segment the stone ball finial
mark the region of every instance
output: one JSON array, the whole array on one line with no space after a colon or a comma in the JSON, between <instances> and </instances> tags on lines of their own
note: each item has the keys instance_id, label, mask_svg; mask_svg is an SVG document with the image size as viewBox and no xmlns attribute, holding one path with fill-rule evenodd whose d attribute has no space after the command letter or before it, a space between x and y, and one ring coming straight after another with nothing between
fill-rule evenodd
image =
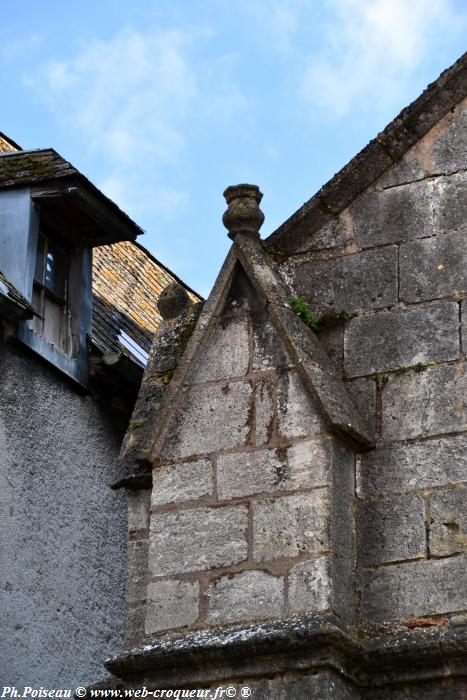
<instances>
[{"instance_id":1,"label":"stone ball finial","mask_svg":"<svg viewBox=\"0 0 467 700\"><path fill-rule=\"evenodd\" d=\"M241 184L228 187L223 194L229 206L223 216L223 224L228 230L228 236L233 240L237 234L241 233L256 237L259 237L259 230L264 221L264 215L259 206L263 195L256 185L246 184Z\"/></svg>"},{"instance_id":2,"label":"stone ball finial","mask_svg":"<svg viewBox=\"0 0 467 700\"><path fill-rule=\"evenodd\" d=\"M157 307L163 319L167 320L175 318L181 314L191 303L190 298L185 288L177 282L173 282L166 286L162 291L157 302Z\"/></svg>"}]
</instances>

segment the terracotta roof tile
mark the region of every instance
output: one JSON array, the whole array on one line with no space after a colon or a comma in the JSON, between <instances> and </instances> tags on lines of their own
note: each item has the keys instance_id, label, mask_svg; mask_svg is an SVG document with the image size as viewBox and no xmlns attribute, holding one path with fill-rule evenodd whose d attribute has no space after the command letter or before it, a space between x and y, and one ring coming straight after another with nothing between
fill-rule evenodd
<instances>
[{"instance_id":1,"label":"terracotta roof tile","mask_svg":"<svg viewBox=\"0 0 467 700\"><path fill-rule=\"evenodd\" d=\"M105 352L112 353L126 350L119 340L119 336L122 331L140 346L145 352L149 352L152 340L161 322L161 317L157 308L157 300L163 289L173 281L178 281L185 287L194 301L198 301L202 298L189 288L139 244L126 241L98 247L93 249L93 338L98 346Z\"/></svg>"}]
</instances>

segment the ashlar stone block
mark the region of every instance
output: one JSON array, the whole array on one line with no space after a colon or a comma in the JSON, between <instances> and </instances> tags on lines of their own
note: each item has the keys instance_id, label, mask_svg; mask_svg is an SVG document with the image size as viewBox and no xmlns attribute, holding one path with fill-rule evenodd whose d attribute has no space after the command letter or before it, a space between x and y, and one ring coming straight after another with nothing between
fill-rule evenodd
<instances>
[{"instance_id":1,"label":"ashlar stone block","mask_svg":"<svg viewBox=\"0 0 467 700\"><path fill-rule=\"evenodd\" d=\"M321 611L331 608L331 567L330 558L325 556L308 560L300 563L292 567L289 572L289 593L288 593L290 609L295 612L302 611Z\"/></svg>"},{"instance_id":2,"label":"ashlar stone block","mask_svg":"<svg viewBox=\"0 0 467 700\"><path fill-rule=\"evenodd\" d=\"M291 367L293 364L291 359L285 349L273 325L265 313L254 315L252 320L253 324L254 349L253 353L252 368L257 371L270 369Z\"/></svg>"},{"instance_id":3,"label":"ashlar stone block","mask_svg":"<svg viewBox=\"0 0 467 700\"><path fill-rule=\"evenodd\" d=\"M169 436L161 454L164 459L183 458L200 454L216 452L220 449L238 447L244 444L249 431L249 418L252 387L248 381L228 382L199 387L192 387L188 389L174 423L169 432Z\"/></svg>"},{"instance_id":4,"label":"ashlar stone block","mask_svg":"<svg viewBox=\"0 0 467 700\"><path fill-rule=\"evenodd\" d=\"M297 266L293 269L294 283L297 294L309 303L311 309L317 314L329 312L353 311L363 309L381 308L397 302L398 296L397 270L398 266L398 251L396 246L390 246L384 249L343 256L328 260L315 261Z\"/></svg>"},{"instance_id":5,"label":"ashlar stone block","mask_svg":"<svg viewBox=\"0 0 467 700\"><path fill-rule=\"evenodd\" d=\"M196 622L199 615L199 583L174 580L164 580L154 583L150 583L148 587L148 604L146 608L145 633L150 634L164 630L179 628Z\"/></svg>"},{"instance_id":6,"label":"ashlar stone block","mask_svg":"<svg viewBox=\"0 0 467 700\"><path fill-rule=\"evenodd\" d=\"M329 536L329 502L327 489L319 489L308 493L281 497L274 499L269 499L255 503L253 507L253 557L259 561L284 557L294 557L304 552L317 553L328 551L330 547Z\"/></svg>"},{"instance_id":7,"label":"ashlar stone block","mask_svg":"<svg viewBox=\"0 0 467 700\"><path fill-rule=\"evenodd\" d=\"M219 497L223 499L227 499L259 493L323 486L329 484L332 457L330 440L306 440L286 449L269 449L218 456L218 469L217 476Z\"/></svg>"},{"instance_id":8,"label":"ashlar stone block","mask_svg":"<svg viewBox=\"0 0 467 700\"><path fill-rule=\"evenodd\" d=\"M324 424L301 378L295 371L280 373L278 391L278 421L280 434L289 438L305 436L321 432L324 428Z\"/></svg>"},{"instance_id":9,"label":"ashlar stone block","mask_svg":"<svg viewBox=\"0 0 467 700\"><path fill-rule=\"evenodd\" d=\"M454 488L434 494L430 500L430 551L433 556L445 556L457 553L467 552L467 489L465 485L459 488Z\"/></svg>"},{"instance_id":10,"label":"ashlar stone block","mask_svg":"<svg viewBox=\"0 0 467 700\"><path fill-rule=\"evenodd\" d=\"M131 531L146 530L149 526L149 516L151 497L150 489L143 489L138 491L128 491L128 529Z\"/></svg>"},{"instance_id":11,"label":"ashlar stone block","mask_svg":"<svg viewBox=\"0 0 467 700\"><path fill-rule=\"evenodd\" d=\"M426 236L430 234L433 224L433 215L431 205L433 186L430 180L421 181L368 193L357 199L354 204L349 207L349 213L353 220L354 225L355 237L359 245L363 247L377 245Z\"/></svg>"},{"instance_id":12,"label":"ashlar stone block","mask_svg":"<svg viewBox=\"0 0 467 700\"><path fill-rule=\"evenodd\" d=\"M222 577L209 587L208 595L209 599L208 616L209 620L216 623L232 622L244 620L251 621L255 619L276 616L282 613L284 602L284 581L282 577L273 576L261 571L246 571L237 575Z\"/></svg>"},{"instance_id":13,"label":"ashlar stone block","mask_svg":"<svg viewBox=\"0 0 467 700\"><path fill-rule=\"evenodd\" d=\"M424 517L424 505L421 499L415 496L403 496L398 498L387 499L370 502L359 502L358 507L357 525L358 539L358 558L361 565L368 566L426 556L426 535Z\"/></svg>"},{"instance_id":14,"label":"ashlar stone block","mask_svg":"<svg viewBox=\"0 0 467 700\"><path fill-rule=\"evenodd\" d=\"M265 378L256 382L255 399L255 439L256 445L263 445L269 442L273 435L273 431L275 415L275 406L276 402L274 389L269 378Z\"/></svg>"},{"instance_id":15,"label":"ashlar stone block","mask_svg":"<svg viewBox=\"0 0 467 700\"><path fill-rule=\"evenodd\" d=\"M213 327L208 341L203 347L203 353L197 368L191 379L193 383L244 376L248 372L249 358L249 334L248 323L246 319L230 319L223 320L222 325L218 324Z\"/></svg>"},{"instance_id":16,"label":"ashlar stone block","mask_svg":"<svg viewBox=\"0 0 467 700\"><path fill-rule=\"evenodd\" d=\"M424 305L414 309L398 309L353 319L347 326L345 333L344 351L345 355L344 365L348 376L368 375L423 363L453 360L459 358L458 307L453 301L448 303Z\"/></svg>"},{"instance_id":17,"label":"ashlar stone block","mask_svg":"<svg viewBox=\"0 0 467 700\"><path fill-rule=\"evenodd\" d=\"M464 232L454 232L422 240L412 241L400 246L400 291L401 299L405 301L414 302L444 297L455 294L460 296L467 291L467 238Z\"/></svg>"},{"instance_id":18,"label":"ashlar stone block","mask_svg":"<svg viewBox=\"0 0 467 700\"><path fill-rule=\"evenodd\" d=\"M398 440L467 430L467 407L465 400L467 393L467 373L463 364L456 365L442 365L419 373L411 372L399 377L391 377L382 394L383 438L387 441Z\"/></svg>"},{"instance_id":19,"label":"ashlar stone block","mask_svg":"<svg viewBox=\"0 0 467 700\"><path fill-rule=\"evenodd\" d=\"M461 303L461 340L462 350L464 354L467 354L467 299L463 299Z\"/></svg>"},{"instance_id":20,"label":"ashlar stone block","mask_svg":"<svg viewBox=\"0 0 467 700\"><path fill-rule=\"evenodd\" d=\"M357 492L362 497L420 491L464 481L467 473L467 435L460 435L425 441L420 443L399 444L365 453L360 456L357 465Z\"/></svg>"},{"instance_id":21,"label":"ashlar stone block","mask_svg":"<svg viewBox=\"0 0 467 700\"><path fill-rule=\"evenodd\" d=\"M139 601L143 601L146 599L147 577L148 551L148 540L139 540L128 542L127 558L126 601L133 603Z\"/></svg>"},{"instance_id":22,"label":"ashlar stone block","mask_svg":"<svg viewBox=\"0 0 467 700\"><path fill-rule=\"evenodd\" d=\"M239 563L247 557L247 508L241 505L215 508L200 508L183 510L178 512L158 513L152 516L150 539L149 568L151 577L159 577L193 571L200 571Z\"/></svg>"},{"instance_id":23,"label":"ashlar stone block","mask_svg":"<svg viewBox=\"0 0 467 700\"><path fill-rule=\"evenodd\" d=\"M465 610L467 606L467 556L457 556L438 560L406 563L364 571L363 586L362 607L364 618L370 621L401 620Z\"/></svg>"},{"instance_id":24,"label":"ashlar stone block","mask_svg":"<svg viewBox=\"0 0 467 700\"><path fill-rule=\"evenodd\" d=\"M196 499L211 494L213 487L213 468L210 460L197 460L197 461L168 465L153 470L152 506L158 506L170 503L182 502L187 500Z\"/></svg>"}]
</instances>

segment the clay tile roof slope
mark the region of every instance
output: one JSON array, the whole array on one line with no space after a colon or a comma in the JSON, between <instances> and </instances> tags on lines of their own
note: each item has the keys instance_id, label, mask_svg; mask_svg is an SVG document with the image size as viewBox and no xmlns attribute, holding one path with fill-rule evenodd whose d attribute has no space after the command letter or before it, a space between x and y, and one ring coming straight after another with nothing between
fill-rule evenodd
<instances>
[{"instance_id":1,"label":"clay tile roof slope","mask_svg":"<svg viewBox=\"0 0 467 700\"><path fill-rule=\"evenodd\" d=\"M202 298L186 285L155 258L141 244L124 241L115 244L97 247L93 251L93 340L104 353L126 352L121 340L121 333L126 334L142 348L145 352L149 352L153 337L162 321L157 306L157 300L162 290L170 283L176 281L185 287L194 301L198 301Z\"/></svg>"},{"instance_id":2,"label":"clay tile roof slope","mask_svg":"<svg viewBox=\"0 0 467 700\"><path fill-rule=\"evenodd\" d=\"M407 107L375 138L309 200L266 239L269 250L287 254L294 251L299 245L345 208L389 167L400 159L402 155L436 124L443 116L467 96L467 51L415 100Z\"/></svg>"},{"instance_id":3,"label":"clay tile roof slope","mask_svg":"<svg viewBox=\"0 0 467 700\"><path fill-rule=\"evenodd\" d=\"M22 150L20 146L8 136L2 132L0 132L0 153L7 152L18 151Z\"/></svg>"}]
</instances>

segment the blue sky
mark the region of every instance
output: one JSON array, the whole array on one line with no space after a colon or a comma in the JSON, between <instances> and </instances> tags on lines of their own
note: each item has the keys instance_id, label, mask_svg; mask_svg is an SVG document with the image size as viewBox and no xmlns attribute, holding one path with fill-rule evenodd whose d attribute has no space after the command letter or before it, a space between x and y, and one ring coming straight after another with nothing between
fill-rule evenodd
<instances>
[{"instance_id":1,"label":"blue sky","mask_svg":"<svg viewBox=\"0 0 467 700\"><path fill-rule=\"evenodd\" d=\"M467 4L459 0L156 0L84 0L64 1L3 0L0 33L0 85L2 93L0 128L25 148L54 147L133 217L147 232L139 241L201 294L207 295L230 244L220 219L226 206L221 193L228 185L246 181L259 185L264 194L262 205L266 218L261 235L270 234L445 69L466 50Z\"/></svg>"}]
</instances>

